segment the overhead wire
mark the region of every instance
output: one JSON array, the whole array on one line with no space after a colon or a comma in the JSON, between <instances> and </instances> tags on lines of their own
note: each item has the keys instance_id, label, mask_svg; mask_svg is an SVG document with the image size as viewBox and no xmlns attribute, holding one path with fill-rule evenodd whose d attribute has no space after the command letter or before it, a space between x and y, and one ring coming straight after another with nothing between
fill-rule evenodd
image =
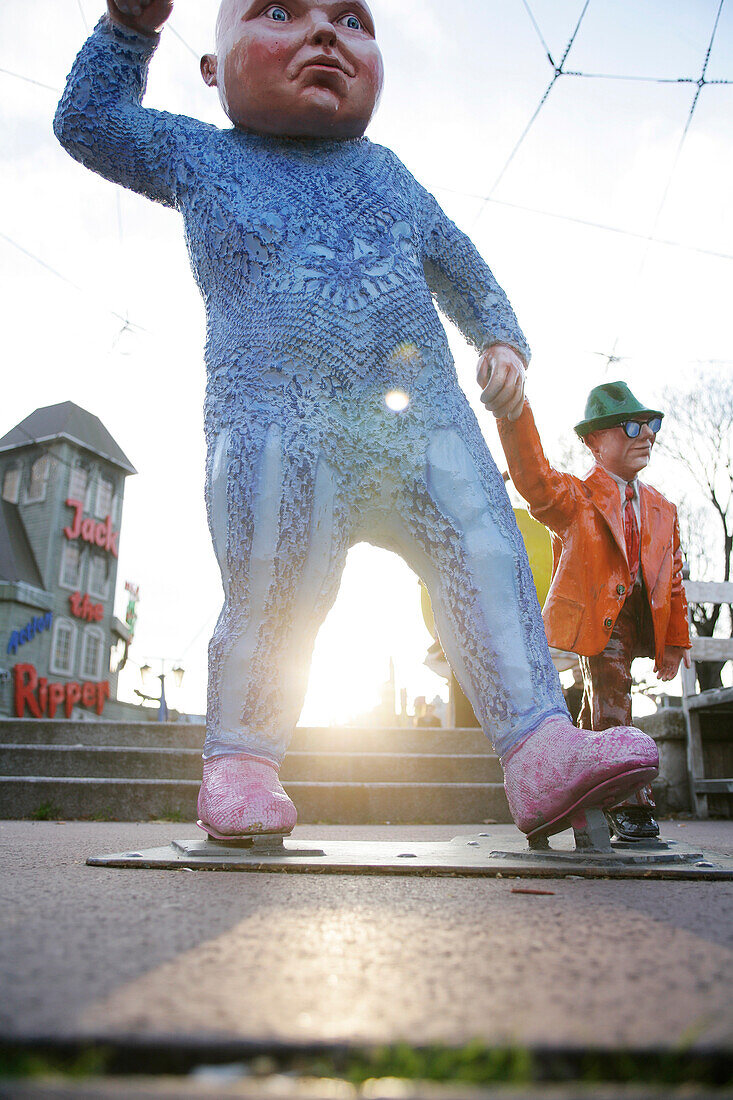
<instances>
[{"instance_id":1,"label":"overhead wire","mask_svg":"<svg viewBox=\"0 0 733 1100\"><path fill-rule=\"evenodd\" d=\"M58 88L19 73L13 72L0 66L0 74L7 76L25 83L39 87L59 95L62 95L62 90Z\"/></svg>"},{"instance_id":2,"label":"overhead wire","mask_svg":"<svg viewBox=\"0 0 733 1100\"><path fill-rule=\"evenodd\" d=\"M194 50L177 30L174 26L169 23L166 28L186 49L193 57L199 60L200 55Z\"/></svg>"},{"instance_id":3,"label":"overhead wire","mask_svg":"<svg viewBox=\"0 0 733 1100\"><path fill-rule=\"evenodd\" d=\"M690 77L660 77L626 74L588 73L583 71L567 70L563 75L588 79L595 79L666 84L699 84L698 78ZM704 81L704 84L733 84L733 80L723 79L717 79L713 81Z\"/></svg>"},{"instance_id":4,"label":"overhead wire","mask_svg":"<svg viewBox=\"0 0 733 1100\"><path fill-rule=\"evenodd\" d=\"M537 119L558 79L563 75L563 66L571 50L589 6L590 0L585 1L578 20L567 44L559 64L555 64L527 2L523 0L525 7L528 11L546 49L548 59L554 70L553 75L538 104L528 121L495 180L488 197L492 197L502 180ZM480 220L485 204L478 212L476 221Z\"/></svg>"},{"instance_id":5,"label":"overhead wire","mask_svg":"<svg viewBox=\"0 0 733 1100\"><path fill-rule=\"evenodd\" d=\"M205 632L211 635L219 613L217 612L208 615L205 621L185 648L181 651L181 660L184 659Z\"/></svg>"},{"instance_id":6,"label":"overhead wire","mask_svg":"<svg viewBox=\"0 0 733 1100\"><path fill-rule=\"evenodd\" d=\"M60 280L70 286L78 292L85 295L92 296L91 292L69 278L1 230L0 237L17 250ZM131 321L127 317L113 309L107 307L107 311L126 326L141 332L150 333L143 326Z\"/></svg>"},{"instance_id":7,"label":"overhead wire","mask_svg":"<svg viewBox=\"0 0 733 1100\"><path fill-rule=\"evenodd\" d=\"M485 203L492 198L545 104L556 82L563 76L585 79L595 79L666 84L696 84L698 88L688 121L688 128L703 86L708 84L733 85L733 80L727 79L706 80L705 76L723 5L725 0L720 1L711 38L708 46L701 76L697 78L691 77L670 78L631 74L590 73L580 70L565 70L565 64L588 10L590 0L586 0L574 29L566 46L559 64L555 62L554 58L528 0L521 1L545 51L547 59L553 70L553 74L536 107L501 169L488 195L483 197ZM478 212L480 217L483 208Z\"/></svg>"},{"instance_id":8,"label":"overhead wire","mask_svg":"<svg viewBox=\"0 0 733 1100\"><path fill-rule=\"evenodd\" d=\"M27 439L29 444L33 444L40 450L42 454L50 459L52 463L65 467L70 470L74 469L76 464L69 461L56 454L51 450L53 444L39 441L26 430L22 426L22 424L18 424L11 430L19 432Z\"/></svg>"},{"instance_id":9,"label":"overhead wire","mask_svg":"<svg viewBox=\"0 0 733 1100\"><path fill-rule=\"evenodd\" d=\"M664 246L683 249L703 255L726 260L733 260L733 254L705 248L670 239L662 238L591 220L511 202L507 200L492 198L481 194L462 191L439 184L435 184L435 189L446 193L490 203L499 206L586 227Z\"/></svg>"},{"instance_id":10,"label":"overhead wire","mask_svg":"<svg viewBox=\"0 0 733 1100\"><path fill-rule=\"evenodd\" d=\"M6 234L0 231L1 238L53 275L82 294L89 293L83 288L65 276L55 268ZM131 321L128 316L113 310L108 311L122 323L122 327L114 339L111 350L115 348L125 331L134 331L147 332L144 328ZM62 89L0 67L0 74L42 88L60 96ZM122 246L124 236L120 195L117 191L117 223L119 240ZM199 57L196 52L173 26L169 24L168 29L194 57ZM88 32L89 27L81 0L77 0L78 11Z\"/></svg>"},{"instance_id":11,"label":"overhead wire","mask_svg":"<svg viewBox=\"0 0 733 1100\"><path fill-rule=\"evenodd\" d=\"M40 441L32 435L19 423L11 430L21 433L28 441L28 445L34 445L41 453L41 455L49 458L51 467L54 465L61 466L71 471L77 468L77 462L71 462L57 454L52 449L54 442Z\"/></svg>"},{"instance_id":12,"label":"overhead wire","mask_svg":"<svg viewBox=\"0 0 733 1100\"><path fill-rule=\"evenodd\" d=\"M686 141L702 90L706 83L705 76L725 0L720 0L708 46L706 52L701 74L697 82L697 86L680 139L665 188L655 218L651 232L654 234L668 197L669 193L682 151Z\"/></svg>"},{"instance_id":13,"label":"overhead wire","mask_svg":"<svg viewBox=\"0 0 733 1100\"><path fill-rule=\"evenodd\" d=\"M0 238L33 262L81 294L90 296L90 292L68 277L0 229ZM74 465L53 452L50 446L39 442L19 424L15 429L23 435L54 463L73 469ZM61 89L0 67L0 73L26 83L32 84L61 95ZM124 316L115 310L109 309L109 313L122 323L122 328L116 337L115 344L124 332L134 330L147 333L146 329L130 320L128 316ZM88 25L81 1L77 0L79 13L88 31ZM122 216L118 212L118 218Z\"/></svg>"},{"instance_id":14,"label":"overhead wire","mask_svg":"<svg viewBox=\"0 0 733 1100\"><path fill-rule=\"evenodd\" d=\"M588 73L581 70L567 70L564 66L587 12L590 0L586 0L559 64L555 63L554 58L528 0L521 0L553 71L553 75L538 104L506 160L487 195L473 195L444 187L439 190L481 199L481 205L474 221L474 227L478 223L488 204L492 203L615 233L645 241L647 245L637 276L637 286L644 269L652 244L686 248L697 253L732 260L732 255L657 237L656 233L703 88L708 85L732 85L733 80L724 78L707 80L707 70L725 0L720 0L699 77L683 77L673 78L628 74ZM665 84L695 84L696 89L663 193L649 234L643 234L566 215L557 214L499 200L494 197L495 192L537 119L553 88L561 76L580 78ZM608 365L621 359L616 353L621 334L616 337L611 353L607 355Z\"/></svg>"},{"instance_id":15,"label":"overhead wire","mask_svg":"<svg viewBox=\"0 0 733 1100\"><path fill-rule=\"evenodd\" d=\"M528 15L545 51L547 58L554 69L555 63L548 45L547 44L533 12L527 0L522 0L522 2Z\"/></svg>"},{"instance_id":16,"label":"overhead wire","mask_svg":"<svg viewBox=\"0 0 733 1100\"><path fill-rule=\"evenodd\" d=\"M707 84L705 77L725 0L720 0L705 55L700 76L696 82L696 89L672 163L664 189L654 217L648 244L642 256L629 297L630 302L638 300L638 289L648 260L651 244L662 216L671 188L699 101L702 90ZM621 337L621 332L619 331L613 344L609 358L609 366L616 357L616 353Z\"/></svg>"}]
</instances>

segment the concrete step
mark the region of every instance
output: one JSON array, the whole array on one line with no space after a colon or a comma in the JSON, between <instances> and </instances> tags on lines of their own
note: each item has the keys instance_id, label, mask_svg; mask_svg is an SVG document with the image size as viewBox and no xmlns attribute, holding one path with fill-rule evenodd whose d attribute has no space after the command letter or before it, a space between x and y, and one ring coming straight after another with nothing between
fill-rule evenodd
<instances>
[{"instance_id":1,"label":"concrete step","mask_svg":"<svg viewBox=\"0 0 733 1100\"><path fill-rule=\"evenodd\" d=\"M0 743L21 745L106 746L116 746L202 749L206 732L203 726L184 723L133 723L129 722L19 719L0 719Z\"/></svg>"},{"instance_id":2,"label":"concrete step","mask_svg":"<svg viewBox=\"0 0 733 1100\"><path fill-rule=\"evenodd\" d=\"M52 721L25 719L0 719L0 744L41 745L153 748L202 749L205 735L204 726L184 723L155 723ZM290 751L312 752L401 753L427 753L491 755L493 751L489 742L480 730L473 729L359 728L346 727L318 728L298 727L295 732Z\"/></svg>"},{"instance_id":3,"label":"concrete step","mask_svg":"<svg viewBox=\"0 0 733 1100\"><path fill-rule=\"evenodd\" d=\"M426 823L440 824L493 822L506 823L511 821L502 784L496 783L382 783L296 782L283 784L297 806L300 822L313 824ZM161 818L190 822L196 819L196 800L199 784L196 780L24 777L0 777L0 817L4 819L39 818L43 819L143 821Z\"/></svg>"},{"instance_id":4,"label":"concrete step","mask_svg":"<svg viewBox=\"0 0 733 1100\"><path fill-rule=\"evenodd\" d=\"M356 729L348 728L298 728L282 770L283 783L297 804L301 822L384 823L510 821L498 761L484 735L478 730L426 729ZM161 817L184 820L193 819L201 771L202 725L179 724L13 720L0 720L0 818L57 817L72 819L145 820Z\"/></svg>"},{"instance_id":5,"label":"concrete step","mask_svg":"<svg viewBox=\"0 0 733 1100\"><path fill-rule=\"evenodd\" d=\"M200 780L202 768L200 749L77 746L0 745L0 775L11 777L37 776L79 778L143 778ZM463 754L307 752L288 753L281 770L281 780L288 781L437 783L476 782L502 782L502 773L496 756Z\"/></svg>"}]
</instances>

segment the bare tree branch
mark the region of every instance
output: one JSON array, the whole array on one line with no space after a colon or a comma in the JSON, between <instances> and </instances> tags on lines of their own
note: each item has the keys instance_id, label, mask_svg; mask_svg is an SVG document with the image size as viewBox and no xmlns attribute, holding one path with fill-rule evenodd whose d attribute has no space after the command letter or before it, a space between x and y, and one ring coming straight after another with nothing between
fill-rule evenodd
<instances>
[{"instance_id":1,"label":"bare tree branch","mask_svg":"<svg viewBox=\"0 0 733 1100\"><path fill-rule=\"evenodd\" d=\"M693 496L679 502L680 521L692 577L730 580L733 555L733 378L728 370L703 372L686 391L667 389L662 394L662 408L668 410L659 439L659 448L673 464L687 473L698 490ZM722 622L723 605L693 605L691 609L692 621L698 635L710 637ZM706 681L712 672L714 681L703 686L719 686L721 665L707 668ZM728 630L733 637L733 607L728 607Z\"/></svg>"}]
</instances>

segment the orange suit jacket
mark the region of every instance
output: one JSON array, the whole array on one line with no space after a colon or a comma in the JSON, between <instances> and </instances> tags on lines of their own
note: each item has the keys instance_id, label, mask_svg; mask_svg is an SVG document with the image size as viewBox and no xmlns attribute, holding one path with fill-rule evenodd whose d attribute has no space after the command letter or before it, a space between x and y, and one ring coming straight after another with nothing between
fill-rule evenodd
<instances>
[{"instance_id":1,"label":"orange suit jacket","mask_svg":"<svg viewBox=\"0 0 733 1100\"><path fill-rule=\"evenodd\" d=\"M549 644L585 656L594 656L605 649L631 582L625 547L625 539L618 483L598 464L584 480L554 469L546 459L528 402L517 421L500 420L498 426L512 481L529 504L532 515L551 530L554 558L552 583L542 612ZM686 599L682 579L682 558L676 507L652 487L639 482L641 522L641 566L652 615L656 661L661 662L665 646L690 646Z\"/></svg>"}]
</instances>

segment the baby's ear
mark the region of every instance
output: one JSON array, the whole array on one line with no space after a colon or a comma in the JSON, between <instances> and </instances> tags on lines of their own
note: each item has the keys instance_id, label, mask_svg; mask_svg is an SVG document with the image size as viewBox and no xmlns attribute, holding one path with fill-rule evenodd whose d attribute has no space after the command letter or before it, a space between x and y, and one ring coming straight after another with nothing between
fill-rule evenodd
<instances>
[{"instance_id":1,"label":"baby's ear","mask_svg":"<svg viewBox=\"0 0 733 1100\"><path fill-rule=\"evenodd\" d=\"M201 57L200 65L202 77L205 83L209 87L217 87L217 56L213 54L206 54Z\"/></svg>"}]
</instances>

